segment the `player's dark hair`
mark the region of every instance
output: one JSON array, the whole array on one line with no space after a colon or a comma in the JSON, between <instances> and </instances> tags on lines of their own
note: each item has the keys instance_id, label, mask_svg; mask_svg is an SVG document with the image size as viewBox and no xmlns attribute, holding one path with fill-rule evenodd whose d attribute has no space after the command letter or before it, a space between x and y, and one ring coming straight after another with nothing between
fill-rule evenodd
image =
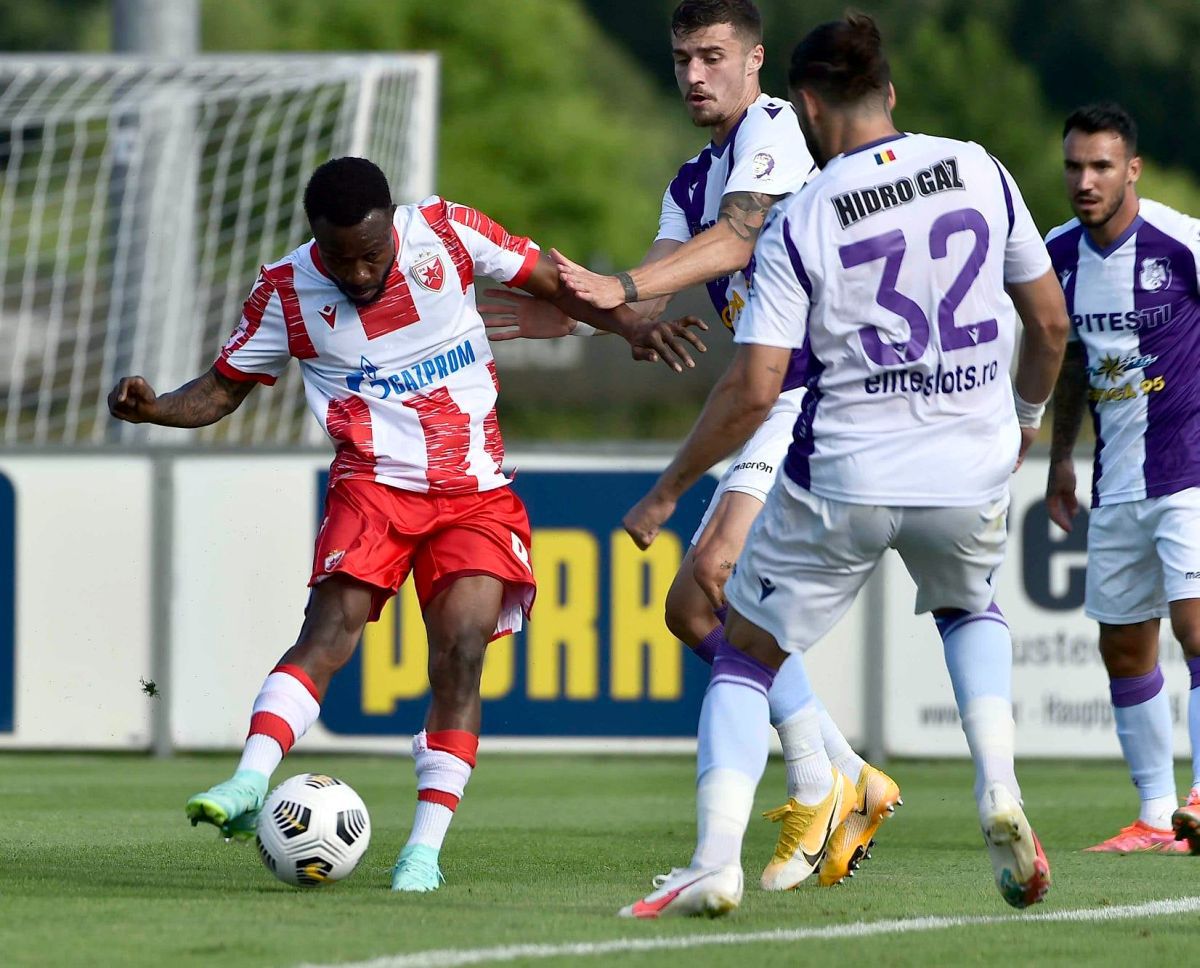
<instances>
[{"instance_id":1,"label":"player's dark hair","mask_svg":"<svg viewBox=\"0 0 1200 968\"><path fill-rule=\"evenodd\" d=\"M303 201L305 212L310 224L321 218L334 226L347 227L359 224L373 211L379 209L391 209L393 205L390 189L384 174L376 165L367 159L355 157L341 157L326 162L317 168L307 183Z\"/></svg>"},{"instance_id":2,"label":"player's dark hair","mask_svg":"<svg viewBox=\"0 0 1200 968\"><path fill-rule=\"evenodd\" d=\"M751 0L683 0L674 10L671 22L671 30L673 34L685 36L703 28L723 24L730 24L740 36L752 46L762 43L762 19L759 10Z\"/></svg>"},{"instance_id":3,"label":"player's dark hair","mask_svg":"<svg viewBox=\"0 0 1200 968\"><path fill-rule=\"evenodd\" d=\"M853 104L872 96L886 96L891 77L890 67L883 52L880 32L875 20L866 14L847 12L843 20L826 22L814 28L798 43L792 54L788 76L789 88L794 91L804 88L812 90L824 100L837 105Z\"/></svg>"},{"instance_id":4,"label":"player's dark hair","mask_svg":"<svg viewBox=\"0 0 1200 968\"><path fill-rule=\"evenodd\" d=\"M1129 156L1137 154L1138 130L1136 122L1129 112L1118 103L1110 101L1105 101L1086 105L1078 108L1069 115L1064 123L1063 134L1064 139L1073 130L1078 130L1086 134L1092 134L1100 132L1111 132L1117 134L1125 143Z\"/></svg>"}]
</instances>

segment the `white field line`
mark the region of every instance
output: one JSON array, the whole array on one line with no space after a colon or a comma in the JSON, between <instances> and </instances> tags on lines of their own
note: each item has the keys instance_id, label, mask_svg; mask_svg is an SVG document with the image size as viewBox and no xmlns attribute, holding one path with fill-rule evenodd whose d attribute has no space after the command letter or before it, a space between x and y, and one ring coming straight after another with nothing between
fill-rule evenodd
<instances>
[{"instance_id":1,"label":"white field line","mask_svg":"<svg viewBox=\"0 0 1200 968\"><path fill-rule=\"evenodd\" d=\"M998 916L941 916L846 923L813 928L785 929L757 932L614 939L610 941L551 944L526 944L467 949L443 949L378 957L370 960L326 966L306 965L299 968L442 968L554 957L581 957L633 952L676 951L713 946L843 939L893 934L905 934L956 928L1029 923L1098 923L1200 912L1200 895L1128 905Z\"/></svg>"}]
</instances>

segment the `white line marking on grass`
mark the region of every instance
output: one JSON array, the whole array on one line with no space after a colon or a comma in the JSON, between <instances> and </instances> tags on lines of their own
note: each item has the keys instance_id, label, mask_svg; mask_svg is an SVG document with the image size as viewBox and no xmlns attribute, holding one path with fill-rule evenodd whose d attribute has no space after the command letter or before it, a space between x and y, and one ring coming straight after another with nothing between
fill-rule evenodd
<instances>
[{"instance_id":1,"label":"white line marking on grass","mask_svg":"<svg viewBox=\"0 0 1200 968\"><path fill-rule=\"evenodd\" d=\"M616 939L610 941L551 944L528 944L469 949L443 949L380 957L365 961L329 966L305 965L300 968L444 968L527 959L594 956L616 953L679 950L712 946L842 939L892 934L904 934L956 928L1036 922L1096 923L1199 912L1200 895L1128 905L998 916L938 916L836 924L823 927L740 933Z\"/></svg>"}]
</instances>

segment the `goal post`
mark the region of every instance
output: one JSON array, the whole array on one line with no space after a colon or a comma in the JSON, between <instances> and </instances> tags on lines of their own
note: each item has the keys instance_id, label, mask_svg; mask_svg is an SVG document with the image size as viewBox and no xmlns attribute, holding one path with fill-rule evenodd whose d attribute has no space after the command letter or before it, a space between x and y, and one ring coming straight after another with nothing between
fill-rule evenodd
<instances>
[{"instance_id":1,"label":"goal post","mask_svg":"<svg viewBox=\"0 0 1200 968\"><path fill-rule=\"evenodd\" d=\"M331 157L357 153L374 159L387 175L397 201L412 201L433 193L436 155L437 55L419 53L390 55L204 55L180 62L139 56L0 56L0 332L8 357L0 360L0 442L6 445L211 442L291 444L313 439L296 367L271 392L254 394L228 421L184 438L170 430L111 423L104 402L114 380L125 372L143 372L162 391L205 369L234 325L260 265L281 257L309 236L301 205L304 183L314 167Z\"/></svg>"}]
</instances>

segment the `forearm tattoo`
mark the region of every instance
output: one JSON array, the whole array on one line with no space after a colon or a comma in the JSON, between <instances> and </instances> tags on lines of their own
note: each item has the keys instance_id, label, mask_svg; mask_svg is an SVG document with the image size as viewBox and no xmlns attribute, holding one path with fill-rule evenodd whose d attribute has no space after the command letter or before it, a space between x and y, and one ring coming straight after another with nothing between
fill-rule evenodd
<instances>
[{"instance_id":1,"label":"forearm tattoo","mask_svg":"<svg viewBox=\"0 0 1200 968\"><path fill-rule=\"evenodd\" d=\"M1068 344L1053 396L1053 417L1051 450L1050 457L1052 461L1068 458L1078 437L1087 398L1088 380L1084 347L1081 342L1072 342Z\"/></svg>"},{"instance_id":2,"label":"forearm tattoo","mask_svg":"<svg viewBox=\"0 0 1200 968\"><path fill-rule=\"evenodd\" d=\"M160 425L188 428L202 427L216 422L234 411L243 401L255 384L251 382L232 381L212 369L174 391L160 396L157 401L157 421Z\"/></svg>"},{"instance_id":3,"label":"forearm tattoo","mask_svg":"<svg viewBox=\"0 0 1200 968\"><path fill-rule=\"evenodd\" d=\"M738 237L744 241L754 242L760 233L767 213L774 203L783 196L749 192L732 192L723 197L717 221L727 222Z\"/></svg>"},{"instance_id":4,"label":"forearm tattoo","mask_svg":"<svg viewBox=\"0 0 1200 968\"><path fill-rule=\"evenodd\" d=\"M637 286L633 281L629 272L617 272L616 279L621 283L626 304L630 304L638 301L639 297Z\"/></svg>"}]
</instances>

